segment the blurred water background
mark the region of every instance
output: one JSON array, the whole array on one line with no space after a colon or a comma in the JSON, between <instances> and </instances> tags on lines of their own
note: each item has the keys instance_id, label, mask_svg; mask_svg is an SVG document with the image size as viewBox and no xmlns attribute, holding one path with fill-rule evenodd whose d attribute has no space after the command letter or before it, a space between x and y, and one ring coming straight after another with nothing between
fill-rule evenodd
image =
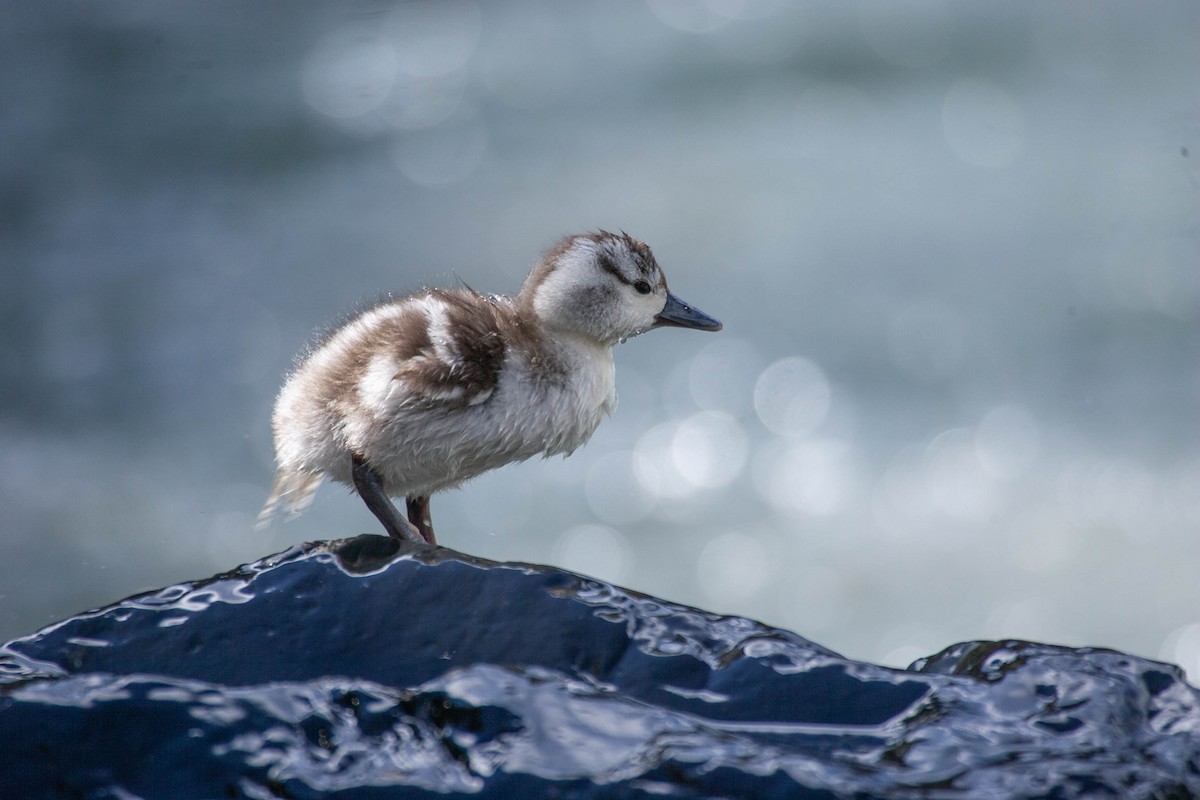
<instances>
[{"instance_id":1,"label":"blurred water background","mask_svg":"<svg viewBox=\"0 0 1200 800\"><path fill-rule=\"evenodd\" d=\"M620 227L652 244L675 292L726 323L723 334L657 331L618 348L619 409L573 457L509 467L433 500L443 543L478 556L559 564L646 592L791 628L849 656L898 665L962 639L1010 637L1117 648L1178 662L1200 677L1200 46L1200 6L1194 2L787 2L783 0L631 0L584 4L514 2L166 3L106 2L4 3L0 22L0 641L140 590L223 570L301 541L378 530L373 517L341 487L325 486L306 515L257 533L251 526L273 475L269 410L284 373L313 330L379 292L464 281L483 291L514 291L540 251L566 232Z\"/></svg>"}]
</instances>

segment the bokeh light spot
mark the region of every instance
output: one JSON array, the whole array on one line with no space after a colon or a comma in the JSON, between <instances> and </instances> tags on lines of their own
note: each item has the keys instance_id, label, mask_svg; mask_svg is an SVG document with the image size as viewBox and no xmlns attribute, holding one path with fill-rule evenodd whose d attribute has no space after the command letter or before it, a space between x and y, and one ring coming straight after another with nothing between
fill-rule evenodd
<instances>
[{"instance_id":1,"label":"bokeh light spot","mask_svg":"<svg viewBox=\"0 0 1200 800\"><path fill-rule=\"evenodd\" d=\"M640 437L634 449L634 473L639 483L647 493L656 498L676 499L685 497L694 491L696 487L678 468L673 449L675 436L679 428L679 422L666 422L653 427Z\"/></svg>"},{"instance_id":2,"label":"bokeh light spot","mask_svg":"<svg viewBox=\"0 0 1200 800\"><path fill-rule=\"evenodd\" d=\"M816 363L801 357L787 357L772 364L761 373L754 387L754 405L759 418L768 429L779 435L795 437L807 435L820 426L828 414L831 403L831 389L825 374Z\"/></svg>"},{"instance_id":3,"label":"bokeh light spot","mask_svg":"<svg viewBox=\"0 0 1200 800\"><path fill-rule=\"evenodd\" d=\"M984 417L975 433L975 450L980 462L992 475L1002 478L1014 478L1025 472L1036 460L1040 447L1040 435L1036 421L1024 408L1014 405L1004 405L993 409Z\"/></svg>"},{"instance_id":4,"label":"bokeh light spot","mask_svg":"<svg viewBox=\"0 0 1200 800\"><path fill-rule=\"evenodd\" d=\"M762 358L751 344L735 337L723 336L699 351L691 362L688 374L688 383L693 400L701 409L724 411L739 417L752 410L753 386L762 366Z\"/></svg>"},{"instance_id":5,"label":"bokeh light spot","mask_svg":"<svg viewBox=\"0 0 1200 800\"><path fill-rule=\"evenodd\" d=\"M700 489L711 489L727 485L743 471L748 455L748 441L741 424L732 416L719 412L699 412L682 421L664 423L654 427L640 437L633 454L634 475L643 489L652 497L677 499L685 497Z\"/></svg>"},{"instance_id":6,"label":"bokeh light spot","mask_svg":"<svg viewBox=\"0 0 1200 800\"><path fill-rule=\"evenodd\" d=\"M740 423L730 415L720 412L700 412L683 421L676 430L672 442L672 456L676 470L695 486L701 488L715 488L727 485L741 473L746 462L748 446L746 436Z\"/></svg>"},{"instance_id":7,"label":"bokeh light spot","mask_svg":"<svg viewBox=\"0 0 1200 800\"><path fill-rule=\"evenodd\" d=\"M999 499L992 476L985 471L976 454L972 432L961 427L942 432L930 442L925 454L925 474L927 489L934 506L949 516L982 519L993 513Z\"/></svg>"},{"instance_id":8,"label":"bokeh light spot","mask_svg":"<svg viewBox=\"0 0 1200 800\"><path fill-rule=\"evenodd\" d=\"M818 516L829 516L842 511L853 497L857 481L848 444L837 440L826 439L791 443L774 457L767 458L761 469L756 469L756 484L759 491L775 509L791 513Z\"/></svg>"},{"instance_id":9,"label":"bokeh light spot","mask_svg":"<svg viewBox=\"0 0 1200 800\"><path fill-rule=\"evenodd\" d=\"M398 75L388 99L377 111L380 118L395 129L404 130L414 130L432 127L446 121L461 107L466 85L465 77L460 73L452 73L446 76L420 77L403 74Z\"/></svg>"},{"instance_id":10,"label":"bokeh light spot","mask_svg":"<svg viewBox=\"0 0 1200 800\"><path fill-rule=\"evenodd\" d=\"M346 28L328 35L319 42L306 59L302 73L303 95L310 106L324 115L339 119L347 119L362 115L379 107L391 90L397 71L396 52L392 44L375 31L356 28Z\"/></svg>"}]
</instances>

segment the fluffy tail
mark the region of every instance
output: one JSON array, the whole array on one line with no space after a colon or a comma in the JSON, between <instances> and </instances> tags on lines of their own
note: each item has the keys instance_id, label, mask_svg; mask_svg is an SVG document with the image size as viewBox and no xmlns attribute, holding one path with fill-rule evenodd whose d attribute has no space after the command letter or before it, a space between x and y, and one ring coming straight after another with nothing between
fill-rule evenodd
<instances>
[{"instance_id":1,"label":"fluffy tail","mask_svg":"<svg viewBox=\"0 0 1200 800\"><path fill-rule=\"evenodd\" d=\"M311 502L314 494L324 478L324 473L314 473L278 470L268 498L256 521L255 528L261 529L267 526L281 506L286 515L293 516L303 511Z\"/></svg>"}]
</instances>

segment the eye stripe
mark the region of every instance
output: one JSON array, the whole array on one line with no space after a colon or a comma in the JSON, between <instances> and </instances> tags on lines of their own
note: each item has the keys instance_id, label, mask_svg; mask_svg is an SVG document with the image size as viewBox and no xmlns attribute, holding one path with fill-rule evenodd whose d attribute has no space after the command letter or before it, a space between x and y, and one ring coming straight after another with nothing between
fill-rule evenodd
<instances>
[{"instance_id":1,"label":"eye stripe","mask_svg":"<svg viewBox=\"0 0 1200 800\"><path fill-rule=\"evenodd\" d=\"M621 282L627 285L632 285L634 282L626 277L617 267L611 256L607 253L600 253L598 259L599 264L602 269L615 277Z\"/></svg>"}]
</instances>

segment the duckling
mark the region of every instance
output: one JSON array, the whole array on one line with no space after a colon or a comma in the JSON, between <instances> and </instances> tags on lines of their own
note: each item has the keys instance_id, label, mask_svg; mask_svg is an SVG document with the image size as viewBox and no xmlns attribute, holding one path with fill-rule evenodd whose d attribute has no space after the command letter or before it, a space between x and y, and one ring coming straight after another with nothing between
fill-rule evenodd
<instances>
[{"instance_id":1,"label":"duckling","mask_svg":"<svg viewBox=\"0 0 1200 800\"><path fill-rule=\"evenodd\" d=\"M723 324L673 296L649 246L627 235L600 231L563 238L534 265L516 296L484 295L468 288L432 289L381 303L350 318L313 347L284 382L272 418L278 470L267 501L257 521L261 528L281 509L294 514L305 509L324 477L353 487L392 538L436 544L429 506L430 496L497 467L537 456L568 455L589 439L599 423L617 405L613 346L650 329L671 326L718 332ZM406 497L406 517L388 498Z\"/></svg>"}]
</instances>

